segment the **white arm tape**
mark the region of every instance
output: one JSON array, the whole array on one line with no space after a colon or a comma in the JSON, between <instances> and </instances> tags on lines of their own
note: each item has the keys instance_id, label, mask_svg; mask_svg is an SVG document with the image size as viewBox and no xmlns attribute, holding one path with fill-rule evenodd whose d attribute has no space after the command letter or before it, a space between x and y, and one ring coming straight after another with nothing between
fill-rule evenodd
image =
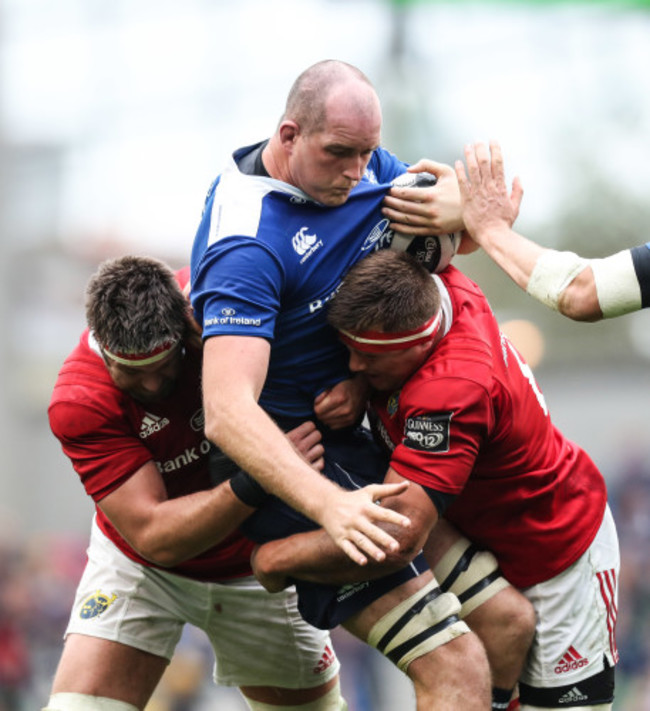
<instances>
[{"instance_id":1,"label":"white arm tape","mask_svg":"<svg viewBox=\"0 0 650 711\"><path fill-rule=\"evenodd\" d=\"M589 264L593 271L599 305L605 318L611 318L638 310L642 308L642 300L641 289L634 266L630 250L627 249L605 258L590 260Z\"/></svg>"},{"instance_id":2,"label":"white arm tape","mask_svg":"<svg viewBox=\"0 0 650 711\"><path fill-rule=\"evenodd\" d=\"M572 252L552 250L546 250L537 260L529 280L526 291L535 298L553 309L558 310L558 302L562 292L589 263L587 260Z\"/></svg>"}]
</instances>

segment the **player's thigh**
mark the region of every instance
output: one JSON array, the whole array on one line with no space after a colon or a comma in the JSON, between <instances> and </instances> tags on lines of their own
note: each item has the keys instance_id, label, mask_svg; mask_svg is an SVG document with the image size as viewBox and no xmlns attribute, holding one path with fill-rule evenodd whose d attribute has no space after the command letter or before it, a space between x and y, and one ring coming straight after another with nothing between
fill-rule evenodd
<instances>
[{"instance_id":1,"label":"player's thigh","mask_svg":"<svg viewBox=\"0 0 650 711\"><path fill-rule=\"evenodd\" d=\"M77 589L65 635L76 634L116 642L168 660L172 657L185 623L202 613L205 596L205 584L135 563L115 547L97 527L93 526L87 564Z\"/></svg>"},{"instance_id":2,"label":"player's thigh","mask_svg":"<svg viewBox=\"0 0 650 711\"><path fill-rule=\"evenodd\" d=\"M343 626L353 634L377 649L405 672L412 661L458 637L469 632L467 625L459 619L460 604L455 596L440 589L431 571L426 571L396 587L344 622Z\"/></svg>"},{"instance_id":3,"label":"player's thigh","mask_svg":"<svg viewBox=\"0 0 650 711\"><path fill-rule=\"evenodd\" d=\"M210 585L209 602L209 614L203 627L215 651L215 682L221 685L245 687L256 686L271 686L289 689L311 689L327 683L337 676L340 665L328 631L315 628L304 621L298 610L296 591L293 587L279 593L269 594L255 578L251 577L219 585Z\"/></svg>"},{"instance_id":4,"label":"player's thigh","mask_svg":"<svg viewBox=\"0 0 650 711\"><path fill-rule=\"evenodd\" d=\"M61 658L53 682L52 693L76 693L125 701L139 708L144 708L160 679L168 663L167 659L117 642L76 634L69 634L66 640Z\"/></svg>"},{"instance_id":5,"label":"player's thigh","mask_svg":"<svg viewBox=\"0 0 650 711\"><path fill-rule=\"evenodd\" d=\"M518 595L501 574L496 557L489 551L480 548L472 543L444 519L440 519L432 531L424 549L425 556L442 590L453 592L462 604L460 616L464 619L476 609L504 590L510 588L513 601ZM530 604L521 596L519 606L530 610Z\"/></svg>"},{"instance_id":6,"label":"player's thigh","mask_svg":"<svg viewBox=\"0 0 650 711\"><path fill-rule=\"evenodd\" d=\"M419 709L439 709L443 711L462 708L468 711L484 711L490 708L491 687L489 666L485 651L480 641L459 618L460 603L453 594L441 590L431 572L428 571L404 583L373 603L365 610L344 623L347 629L380 651L409 677L413 683Z\"/></svg>"}]
</instances>

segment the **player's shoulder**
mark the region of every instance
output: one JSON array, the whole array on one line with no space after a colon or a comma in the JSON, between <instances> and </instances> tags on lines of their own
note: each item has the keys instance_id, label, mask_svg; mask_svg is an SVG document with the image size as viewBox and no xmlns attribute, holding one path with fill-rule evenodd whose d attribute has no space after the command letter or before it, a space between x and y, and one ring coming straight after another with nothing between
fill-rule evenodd
<instances>
[{"instance_id":1,"label":"player's shoulder","mask_svg":"<svg viewBox=\"0 0 650 711\"><path fill-rule=\"evenodd\" d=\"M452 322L451 327L457 332L461 331L468 335L473 333L479 340L490 339L498 325L491 307L485 295L477 284L453 265L449 266L435 276L440 278L440 281L447 293L452 315Z\"/></svg>"},{"instance_id":2,"label":"player's shoulder","mask_svg":"<svg viewBox=\"0 0 650 711\"><path fill-rule=\"evenodd\" d=\"M85 331L76 347L65 360L57 376L50 402L50 408L60 404L104 410L111 409L119 403L122 397L122 393L114 384L102 358L91 346L92 337L89 332Z\"/></svg>"},{"instance_id":3,"label":"player's shoulder","mask_svg":"<svg viewBox=\"0 0 650 711\"><path fill-rule=\"evenodd\" d=\"M479 286L471 279L453 264L449 264L446 268L439 272L438 275L447 288L455 291L457 290L465 292L479 298L486 298Z\"/></svg>"}]
</instances>

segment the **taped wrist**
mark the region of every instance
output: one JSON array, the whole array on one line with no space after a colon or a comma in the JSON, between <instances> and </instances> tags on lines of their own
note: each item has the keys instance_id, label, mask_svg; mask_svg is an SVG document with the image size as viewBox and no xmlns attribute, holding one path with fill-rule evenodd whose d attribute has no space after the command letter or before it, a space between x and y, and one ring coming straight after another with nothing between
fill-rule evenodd
<instances>
[{"instance_id":1,"label":"taped wrist","mask_svg":"<svg viewBox=\"0 0 650 711\"><path fill-rule=\"evenodd\" d=\"M559 298L562 292L585 267L589 265L589 261L572 252L565 251L547 250L540 255L535 264L526 289L527 293L553 309L558 310Z\"/></svg>"},{"instance_id":2,"label":"taped wrist","mask_svg":"<svg viewBox=\"0 0 650 711\"><path fill-rule=\"evenodd\" d=\"M246 505L256 508L263 504L269 495L256 480L243 470L239 470L230 480L230 485L235 495Z\"/></svg>"}]
</instances>

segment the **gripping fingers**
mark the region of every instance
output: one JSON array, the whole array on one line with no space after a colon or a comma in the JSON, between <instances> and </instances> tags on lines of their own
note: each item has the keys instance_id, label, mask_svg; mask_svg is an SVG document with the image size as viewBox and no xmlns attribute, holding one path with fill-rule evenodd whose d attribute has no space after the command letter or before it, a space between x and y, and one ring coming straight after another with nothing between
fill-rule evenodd
<instances>
[{"instance_id":1,"label":"gripping fingers","mask_svg":"<svg viewBox=\"0 0 650 711\"><path fill-rule=\"evenodd\" d=\"M365 487L368 492L372 497L372 501L376 504L380 504L381 500L391 496L397 496L405 492L409 486L409 482L405 480L403 481L387 484L375 484ZM407 526L411 524L407 517L397 514L403 521L401 525ZM391 523L399 523L399 521L390 518ZM382 509L383 512L390 511L390 509ZM389 520L384 518L374 520Z\"/></svg>"},{"instance_id":2,"label":"gripping fingers","mask_svg":"<svg viewBox=\"0 0 650 711\"><path fill-rule=\"evenodd\" d=\"M388 210L395 215L403 215L405 220L410 225L415 226L419 224L425 225L428 214L428 208L426 203L430 201L430 196L424 194L426 189L420 188L401 188L393 187L384 199L384 208Z\"/></svg>"},{"instance_id":3,"label":"gripping fingers","mask_svg":"<svg viewBox=\"0 0 650 711\"><path fill-rule=\"evenodd\" d=\"M372 524L366 524L363 531L357 531L351 535L347 542L353 552L353 556L344 548L353 559L359 564L366 565L368 556L378 562L384 561L386 557L386 550L395 551L399 548L398 542L387 533L380 528Z\"/></svg>"},{"instance_id":4,"label":"gripping fingers","mask_svg":"<svg viewBox=\"0 0 650 711\"><path fill-rule=\"evenodd\" d=\"M361 566L366 565L368 561L367 558L353 542L347 539L344 539L339 542L339 546L352 561Z\"/></svg>"}]
</instances>

